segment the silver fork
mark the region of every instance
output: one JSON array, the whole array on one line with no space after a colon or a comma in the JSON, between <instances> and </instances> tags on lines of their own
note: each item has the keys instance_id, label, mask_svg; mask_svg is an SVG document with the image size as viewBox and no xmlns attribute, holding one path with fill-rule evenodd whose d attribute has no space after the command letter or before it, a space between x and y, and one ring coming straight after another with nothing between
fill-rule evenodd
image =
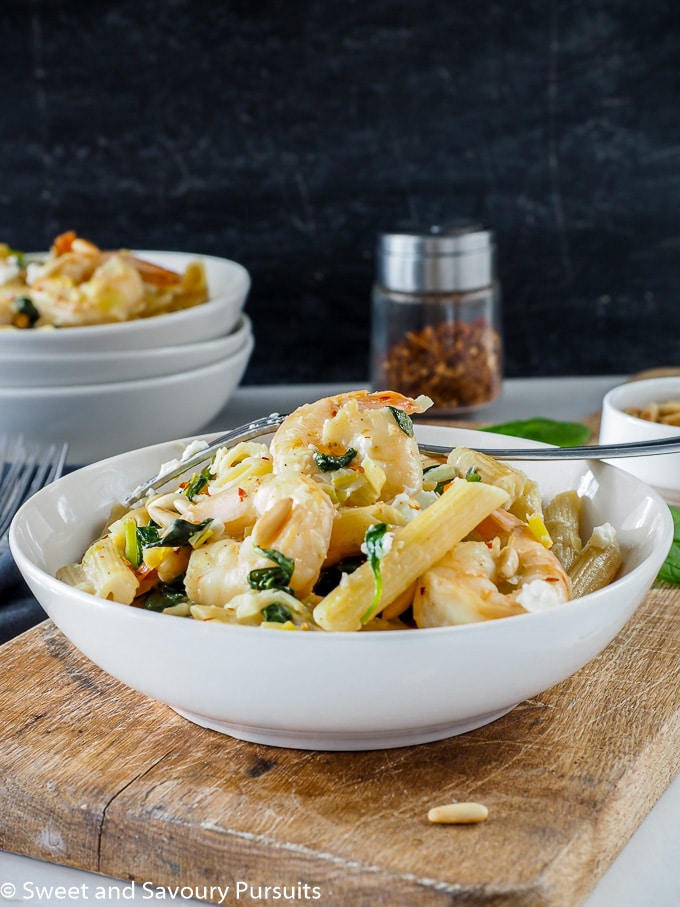
<instances>
[{"instance_id":1,"label":"silver fork","mask_svg":"<svg viewBox=\"0 0 680 907\"><path fill-rule=\"evenodd\" d=\"M10 524L14 516L22 504L37 491L59 477L63 471L68 445L64 443L42 443L25 441L22 435L12 439L0 436L0 546L5 545Z\"/></svg>"},{"instance_id":2,"label":"silver fork","mask_svg":"<svg viewBox=\"0 0 680 907\"><path fill-rule=\"evenodd\" d=\"M566 447L488 448L474 447L476 451L504 460L605 459L680 452L680 436L673 438L656 439L651 441L614 444ZM256 439L272 432L282 423L287 416L275 413L233 429L217 438L193 456L179 462L174 468L165 470L147 480L120 502L129 508L145 498L148 493L158 491L171 481L206 463L219 448L228 444ZM424 443L418 445L422 453L445 457L451 451L450 447Z\"/></svg>"},{"instance_id":3,"label":"silver fork","mask_svg":"<svg viewBox=\"0 0 680 907\"><path fill-rule=\"evenodd\" d=\"M231 443L250 441L272 432L282 423L286 416L277 413L273 413L268 416L257 419L233 429L218 437L205 447L194 455L185 459L181 459L173 469L164 469L158 474L151 477L120 501L122 505L129 508L146 497L148 493L158 491L170 482L191 470L206 463L219 448Z\"/></svg>"}]
</instances>

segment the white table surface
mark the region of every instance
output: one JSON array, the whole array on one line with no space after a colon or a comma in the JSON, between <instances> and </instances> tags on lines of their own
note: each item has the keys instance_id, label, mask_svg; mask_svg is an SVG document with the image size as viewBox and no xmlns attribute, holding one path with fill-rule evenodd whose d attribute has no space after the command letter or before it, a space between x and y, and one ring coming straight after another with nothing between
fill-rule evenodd
<instances>
[{"instance_id":1,"label":"white table surface","mask_svg":"<svg viewBox=\"0 0 680 907\"><path fill-rule=\"evenodd\" d=\"M673 782L584 902L582 907L680 907L680 780L679 776ZM0 851L0 904L79 905L110 903L176 903L197 905L205 902L190 897L186 898L137 883L134 889L129 883ZM506 380L501 398L475 417L492 422L541 416L565 420L583 418L599 410L602 397L608 389L624 380L622 376ZM225 430L271 412L285 413L300 404L350 387L310 384L274 387L244 387L238 390L223 412L205 428L207 432ZM243 896L237 902L232 893L222 903L262 903ZM255 880L246 880L253 884L276 884L276 880ZM111 886L110 896L103 901L102 889Z\"/></svg>"}]
</instances>

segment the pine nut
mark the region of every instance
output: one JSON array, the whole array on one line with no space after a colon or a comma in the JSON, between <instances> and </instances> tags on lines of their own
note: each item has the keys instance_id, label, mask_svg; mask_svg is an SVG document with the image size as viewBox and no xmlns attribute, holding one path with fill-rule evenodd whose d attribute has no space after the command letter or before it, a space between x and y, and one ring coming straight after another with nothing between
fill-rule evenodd
<instances>
[{"instance_id":1,"label":"pine nut","mask_svg":"<svg viewBox=\"0 0 680 907\"><path fill-rule=\"evenodd\" d=\"M431 808L428 812L428 821L441 824L472 824L482 822L486 820L488 816L488 808L482 804L471 802L460 802Z\"/></svg>"},{"instance_id":2,"label":"pine nut","mask_svg":"<svg viewBox=\"0 0 680 907\"><path fill-rule=\"evenodd\" d=\"M519 555L514 547L506 546L501 549L499 556L497 570L499 575L507 579L511 578L516 574L519 567Z\"/></svg>"},{"instance_id":3,"label":"pine nut","mask_svg":"<svg viewBox=\"0 0 680 907\"><path fill-rule=\"evenodd\" d=\"M256 523L252 533L252 539L253 543L259 546L264 547L273 540L276 534L281 528L290 515L292 511L294 503L292 498L288 497L281 499L271 506L259 519Z\"/></svg>"}]
</instances>

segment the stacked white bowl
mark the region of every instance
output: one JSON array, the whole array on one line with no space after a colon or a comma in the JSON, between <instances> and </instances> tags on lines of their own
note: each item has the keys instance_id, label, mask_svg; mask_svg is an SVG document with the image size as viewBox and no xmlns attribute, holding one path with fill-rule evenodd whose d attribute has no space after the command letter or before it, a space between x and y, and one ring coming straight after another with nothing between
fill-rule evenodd
<instances>
[{"instance_id":1,"label":"stacked white bowl","mask_svg":"<svg viewBox=\"0 0 680 907\"><path fill-rule=\"evenodd\" d=\"M191 308L152 317L111 324L53 329L0 331L0 434L21 435L36 441L68 441L70 463L82 465L135 448L197 433L221 411L242 379L254 346L253 326L243 310L250 287L250 276L243 266L227 259L176 252L134 251L139 258L182 273L189 262L201 258L205 267L210 299Z\"/></svg>"}]
</instances>

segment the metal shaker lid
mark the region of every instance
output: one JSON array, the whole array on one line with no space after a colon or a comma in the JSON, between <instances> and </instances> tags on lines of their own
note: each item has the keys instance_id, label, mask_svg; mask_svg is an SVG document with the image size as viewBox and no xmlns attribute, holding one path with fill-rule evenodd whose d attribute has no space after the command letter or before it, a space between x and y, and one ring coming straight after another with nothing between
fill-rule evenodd
<instances>
[{"instance_id":1,"label":"metal shaker lid","mask_svg":"<svg viewBox=\"0 0 680 907\"><path fill-rule=\"evenodd\" d=\"M494 240L492 232L478 226L455 227L433 226L420 231L408 231L396 233L383 233L379 236L377 254L377 282L389 290L408 293L429 292L460 292L476 290L490 285L494 278Z\"/></svg>"}]
</instances>

